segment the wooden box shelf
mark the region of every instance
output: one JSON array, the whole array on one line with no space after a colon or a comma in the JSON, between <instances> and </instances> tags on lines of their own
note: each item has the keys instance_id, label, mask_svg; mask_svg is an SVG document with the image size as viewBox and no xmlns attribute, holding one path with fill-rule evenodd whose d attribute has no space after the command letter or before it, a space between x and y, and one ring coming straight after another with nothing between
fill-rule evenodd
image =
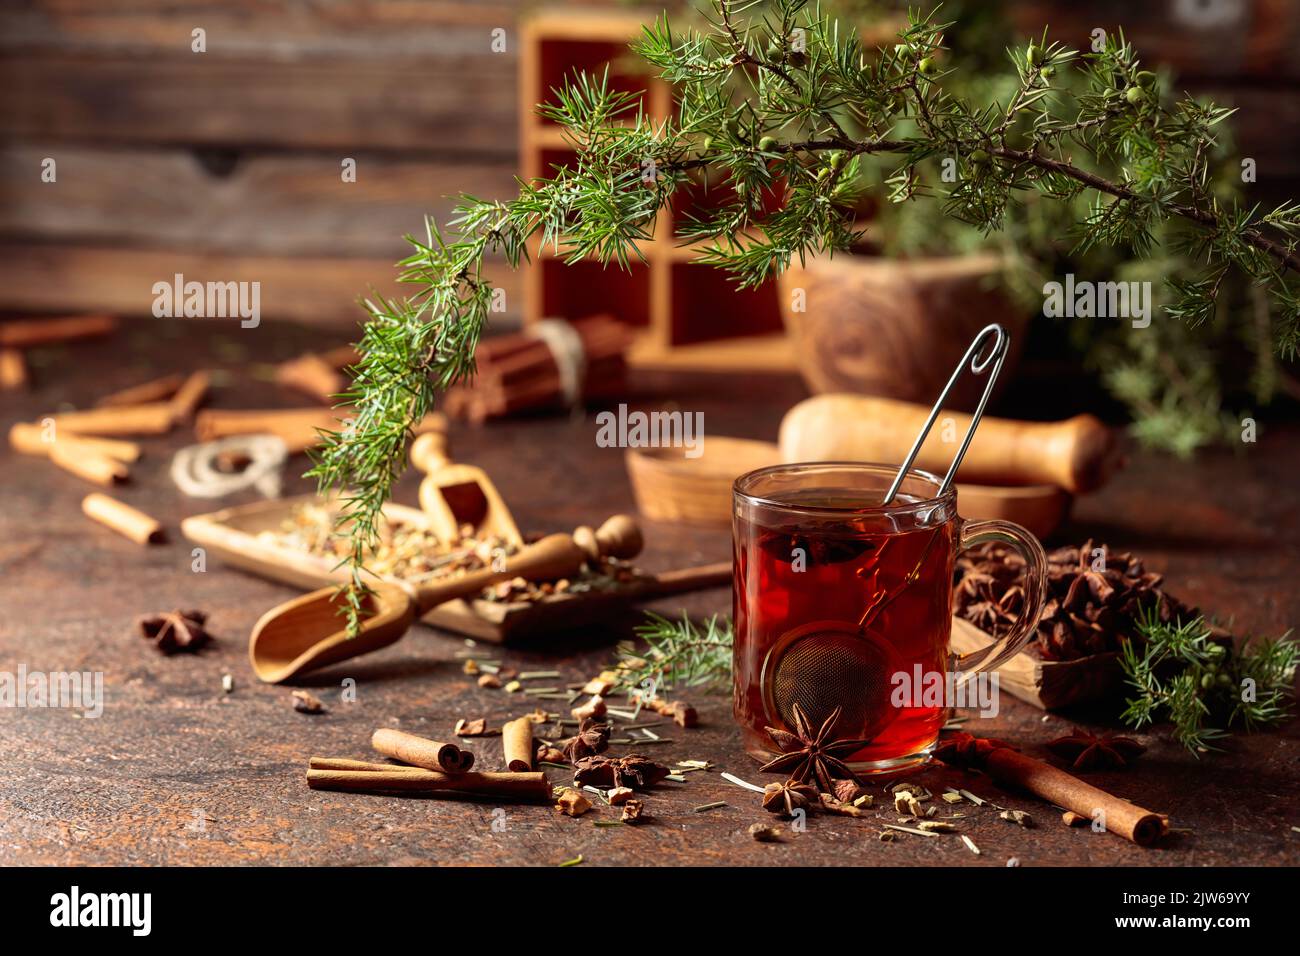
<instances>
[{"instance_id":1,"label":"wooden box shelf","mask_svg":"<svg viewBox=\"0 0 1300 956\"><path fill-rule=\"evenodd\" d=\"M533 263L524 270L524 317L526 324L550 317L574 319L605 312L640 330L628 359L634 366L719 371L794 371L794 356L783 332L776 284L771 282L755 290L738 290L728 275L715 267L692 261L699 251L677 237L675 224L691 211L717 207L730 199L729 189L702 184L688 189L656 220L653 238L640 244L644 261L633 261L628 269L587 260L567 266L553 249L533 247ZM627 48L655 14L567 8L539 12L523 22L521 34L520 93L523 110L520 121L521 175L525 180L552 176L555 167L571 164L577 154L561 128L537 115L532 105L555 99L552 92L578 71L601 72L608 63L613 88L641 94L642 110L653 119L666 119L674 109L672 88L651 74L637 72Z\"/></svg>"}]
</instances>

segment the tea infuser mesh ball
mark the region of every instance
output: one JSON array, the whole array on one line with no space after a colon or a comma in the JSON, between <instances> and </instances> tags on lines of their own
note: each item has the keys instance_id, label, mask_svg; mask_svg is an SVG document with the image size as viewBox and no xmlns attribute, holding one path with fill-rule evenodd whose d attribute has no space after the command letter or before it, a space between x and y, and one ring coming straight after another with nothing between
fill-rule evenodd
<instances>
[{"instance_id":1,"label":"tea infuser mesh ball","mask_svg":"<svg viewBox=\"0 0 1300 956\"><path fill-rule=\"evenodd\" d=\"M889 591L876 593L868 601L860 621L852 622L828 620L806 624L785 633L778 639L764 660L761 679L764 705L769 721L785 730L793 726L793 704L799 704L815 727L841 706L841 732L866 739L880 733L897 712L890 704L890 681L896 670L892 648L886 640L872 633L870 626L877 616L915 580L942 528L935 528L914 569ZM977 376L992 366L980 401L974 411L966 434L934 498L940 498L948 491L976 430L1009 348L1009 334L998 324L989 324L976 336L939 396L912 447L880 503L882 507L891 504L950 393L967 366ZM991 335L993 344L986 355L979 354Z\"/></svg>"},{"instance_id":2,"label":"tea infuser mesh ball","mask_svg":"<svg viewBox=\"0 0 1300 956\"><path fill-rule=\"evenodd\" d=\"M763 666L762 687L766 711L778 726L794 727L793 706L798 704L814 727L820 725L838 707L842 708L839 726L852 736L871 737L881 731L895 714L889 704L889 681L897 668L890 647L874 635L838 621L813 622L786 633L769 652Z\"/></svg>"}]
</instances>

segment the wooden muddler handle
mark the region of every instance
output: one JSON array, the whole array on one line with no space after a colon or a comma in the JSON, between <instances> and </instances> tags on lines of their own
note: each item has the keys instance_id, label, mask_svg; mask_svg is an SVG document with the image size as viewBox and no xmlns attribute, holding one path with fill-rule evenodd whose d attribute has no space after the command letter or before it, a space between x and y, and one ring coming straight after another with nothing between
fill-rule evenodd
<instances>
[{"instance_id":1,"label":"wooden muddler handle","mask_svg":"<svg viewBox=\"0 0 1300 956\"><path fill-rule=\"evenodd\" d=\"M977 484L1011 485L1051 484L1076 494L1099 488L1119 465L1119 446L1115 433L1092 415L1080 415L1060 422L1040 423L996 418L984 415L956 479ZM802 401L787 413L780 428L779 448L784 461L862 461L899 465L903 460L930 412L928 407L898 400L830 393ZM970 423L970 415L942 410L913 464L918 468L945 475Z\"/></svg>"},{"instance_id":2,"label":"wooden muddler handle","mask_svg":"<svg viewBox=\"0 0 1300 956\"><path fill-rule=\"evenodd\" d=\"M986 771L998 783L1022 788L1043 799L1093 820L1098 810L1103 811L1105 828L1143 847L1152 844L1166 832L1165 818L1097 788L1062 770L1009 748L1004 747L989 752L985 766Z\"/></svg>"},{"instance_id":3,"label":"wooden muddler handle","mask_svg":"<svg viewBox=\"0 0 1300 956\"><path fill-rule=\"evenodd\" d=\"M450 774L424 770L365 771L308 769L307 784L312 789L358 792L388 792L427 793L451 791L533 801L548 801L551 796L551 787L544 773L490 773L474 772Z\"/></svg>"},{"instance_id":4,"label":"wooden muddler handle","mask_svg":"<svg viewBox=\"0 0 1300 956\"><path fill-rule=\"evenodd\" d=\"M525 772L534 770L534 750L533 723L531 719L525 716L508 722L502 727L504 757L508 770L512 772Z\"/></svg>"},{"instance_id":5,"label":"wooden muddler handle","mask_svg":"<svg viewBox=\"0 0 1300 956\"><path fill-rule=\"evenodd\" d=\"M382 728L375 731L372 737L372 747L380 754L425 769L450 773L462 773L469 770L475 761L473 753L463 750L455 744L436 741L394 729Z\"/></svg>"}]
</instances>

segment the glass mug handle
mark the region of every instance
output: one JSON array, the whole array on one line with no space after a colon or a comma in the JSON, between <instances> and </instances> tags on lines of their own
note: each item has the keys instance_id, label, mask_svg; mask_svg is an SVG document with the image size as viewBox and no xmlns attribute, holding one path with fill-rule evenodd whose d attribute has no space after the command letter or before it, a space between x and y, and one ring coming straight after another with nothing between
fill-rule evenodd
<instances>
[{"instance_id":1,"label":"glass mug handle","mask_svg":"<svg viewBox=\"0 0 1300 956\"><path fill-rule=\"evenodd\" d=\"M956 672L970 675L999 667L1020 651L1034 633L1045 604L1047 560L1044 550L1035 536L1020 525L1002 520L984 520L963 523L957 550L963 551L983 543L994 542L1012 545L1019 551L1026 563L1021 584L1025 597L1018 621L1009 633L985 647L954 657L950 664Z\"/></svg>"}]
</instances>

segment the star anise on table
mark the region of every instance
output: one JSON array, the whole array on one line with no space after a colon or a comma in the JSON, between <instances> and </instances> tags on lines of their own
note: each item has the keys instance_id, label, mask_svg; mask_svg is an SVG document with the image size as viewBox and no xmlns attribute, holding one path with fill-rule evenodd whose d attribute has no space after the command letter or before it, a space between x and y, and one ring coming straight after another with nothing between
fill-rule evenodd
<instances>
[{"instance_id":1,"label":"star anise on table","mask_svg":"<svg viewBox=\"0 0 1300 956\"><path fill-rule=\"evenodd\" d=\"M792 779L779 783L770 783L765 786L762 801L763 809L780 816L791 817L795 811L817 805L820 799L818 792L813 786Z\"/></svg>"},{"instance_id":2,"label":"star anise on table","mask_svg":"<svg viewBox=\"0 0 1300 956\"><path fill-rule=\"evenodd\" d=\"M985 764L989 754L996 750L1005 748L1016 749L1008 743L996 738L980 738L968 733L959 731L951 734L943 739L932 753L934 757L945 764L966 769L981 769Z\"/></svg>"},{"instance_id":3,"label":"star anise on table","mask_svg":"<svg viewBox=\"0 0 1300 956\"><path fill-rule=\"evenodd\" d=\"M154 642L157 649L165 655L183 651L197 651L211 640L211 636L204 629L207 613L196 610L177 610L140 617L138 623L142 636Z\"/></svg>"},{"instance_id":4,"label":"star anise on table","mask_svg":"<svg viewBox=\"0 0 1300 956\"><path fill-rule=\"evenodd\" d=\"M643 755L631 754L621 758L611 758L593 755L574 759L575 773L574 780L576 784L595 786L604 789L619 787L630 787L636 789L647 789L667 777L670 772L668 768Z\"/></svg>"},{"instance_id":5,"label":"star anise on table","mask_svg":"<svg viewBox=\"0 0 1300 956\"><path fill-rule=\"evenodd\" d=\"M584 718L579 725L578 733L563 744L562 749L567 760L575 764L579 759L596 755L605 751L608 747L610 729L608 724Z\"/></svg>"},{"instance_id":6,"label":"star anise on table","mask_svg":"<svg viewBox=\"0 0 1300 956\"><path fill-rule=\"evenodd\" d=\"M871 741L863 739L835 740L832 735L843 710L839 706L831 713L817 730L813 730L807 716L798 703L792 705L795 733L771 727L764 729L782 753L759 768L763 772L788 772L792 780L799 783L814 783L819 791L834 793L834 779L847 779L860 782L841 758L865 747Z\"/></svg>"},{"instance_id":7,"label":"star anise on table","mask_svg":"<svg viewBox=\"0 0 1300 956\"><path fill-rule=\"evenodd\" d=\"M1074 770L1113 769L1125 767L1147 749L1140 743L1132 738L1109 734L1095 735L1074 727L1071 734L1050 742L1046 746L1056 756L1071 762Z\"/></svg>"}]
</instances>

